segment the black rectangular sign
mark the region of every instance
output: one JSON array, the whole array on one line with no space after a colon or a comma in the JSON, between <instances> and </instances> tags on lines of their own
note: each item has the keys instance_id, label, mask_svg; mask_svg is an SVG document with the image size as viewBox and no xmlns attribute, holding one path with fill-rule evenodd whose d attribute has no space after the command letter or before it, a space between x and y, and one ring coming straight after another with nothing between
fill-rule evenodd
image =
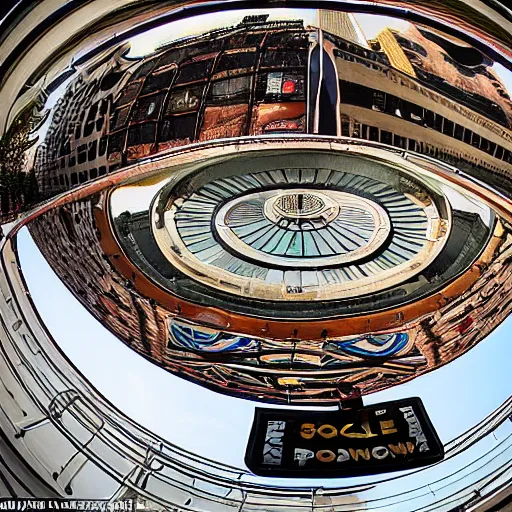
<instances>
[{"instance_id":1,"label":"black rectangular sign","mask_svg":"<svg viewBox=\"0 0 512 512\"><path fill-rule=\"evenodd\" d=\"M411 398L402 400L387 402L356 409L323 412L319 411L256 408L254 421L245 458L247 466L255 475L282 477L332 477L366 475L407 469L427 465L442 460L444 453L443 447L431 423L419 398Z\"/></svg>"}]
</instances>

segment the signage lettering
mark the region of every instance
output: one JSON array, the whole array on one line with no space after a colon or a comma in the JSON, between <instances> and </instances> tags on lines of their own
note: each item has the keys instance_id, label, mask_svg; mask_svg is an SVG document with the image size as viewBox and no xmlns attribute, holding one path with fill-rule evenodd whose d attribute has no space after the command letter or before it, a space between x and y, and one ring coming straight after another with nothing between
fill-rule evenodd
<instances>
[{"instance_id":1,"label":"signage lettering","mask_svg":"<svg viewBox=\"0 0 512 512\"><path fill-rule=\"evenodd\" d=\"M413 398L368 407L358 410L344 410L332 412L310 411L292 411L277 409L256 409L255 420L246 456L247 465L255 474L267 476L321 477L370 474L411 468L436 462L443 458L443 448L429 420L419 399Z\"/></svg>"}]
</instances>

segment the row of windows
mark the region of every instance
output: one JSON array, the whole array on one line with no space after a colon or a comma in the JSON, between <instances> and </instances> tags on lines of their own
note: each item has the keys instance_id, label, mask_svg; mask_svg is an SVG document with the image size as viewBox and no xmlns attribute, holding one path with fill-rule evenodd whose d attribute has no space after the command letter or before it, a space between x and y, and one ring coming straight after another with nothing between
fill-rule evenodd
<instances>
[{"instance_id":1,"label":"row of windows","mask_svg":"<svg viewBox=\"0 0 512 512\"><path fill-rule=\"evenodd\" d=\"M194 138L197 114L205 89L204 85L173 89L167 101L166 109L161 110L166 94L153 95L138 99L134 107L126 106L115 111L111 119L110 127L113 132L127 127L128 123L146 123L162 116L181 115L178 119L163 121L160 140L169 140L173 138ZM257 101L277 101L285 99L289 101L305 100L305 78L303 73L291 72L285 73L284 72L264 74L258 77L255 96ZM213 82L210 87L205 106L227 106L231 104L247 103L253 78L248 75L227 80ZM105 155L108 137L104 136L77 147L77 154L71 154L71 144L68 136L66 143L60 145L59 150L46 155L47 159L54 160L59 159L61 168L75 166ZM105 115L109 112L108 102L113 100L111 96L81 112L74 129L75 140L91 135L96 127L98 132L103 126ZM150 123L145 126L131 127L128 134L128 146L141 143L155 142L155 123ZM120 150L118 141L124 139L124 134L112 136L110 153ZM269 78L278 83L277 90L274 86L269 89ZM288 88L285 96L280 91L283 86Z\"/></svg>"},{"instance_id":2,"label":"row of windows","mask_svg":"<svg viewBox=\"0 0 512 512\"><path fill-rule=\"evenodd\" d=\"M156 121L161 120L158 141L199 138L198 129L204 122L198 120L198 112L203 117L208 107L230 106L262 102L305 101L306 89L305 71L293 71L297 68L305 69L308 55L307 51L308 41L306 32L281 32L267 33L259 69L272 67L272 71L255 73L259 53L252 48L224 51L217 59L195 56L196 61L190 61L190 55L197 53L197 47L171 49L155 63L146 62L123 90L117 102L110 124L111 136L109 154L120 151L124 144L126 130L129 126L127 145L156 142ZM157 73L155 65L160 69L171 64L175 65ZM147 127L134 127L135 123L148 123ZM273 44L281 44L278 48L269 48ZM231 38L231 43L236 42L236 34Z\"/></svg>"},{"instance_id":3,"label":"row of windows","mask_svg":"<svg viewBox=\"0 0 512 512\"><path fill-rule=\"evenodd\" d=\"M380 129L357 121L346 116L342 116L342 135L347 137L358 138L374 141L401 148L407 151L412 151L431 156L435 158L446 162L468 172L469 174L479 177L479 170L484 168L491 184L509 196L508 190L509 178L503 175L503 170L482 160L477 160L471 161L467 160L467 155L461 155L454 151L451 153L444 149L425 142L406 137L400 136L392 132Z\"/></svg>"},{"instance_id":4,"label":"row of windows","mask_svg":"<svg viewBox=\"0 0 512 512\"><path fill-rule=\"evenodd\" d=\"M187 86L173 86L170 93L166 91L138 98L135 104L125 105L123 102L120 108L116 109L111 119L110 127L112 131L122 128L128 124L157 119L162 115L171 115L198 110L206 95L206 105L229 105L249 102L253 80L256 79L256 84L254 98L256 102L305 101L305 73L294 71L276 71L278 72L261 73L256 76L252 75L245 75L223 80ZM165 108L161 109L165 102Z\"/></svg>"},{"instance_id":5,"label":"row of windows","mask_svg":"<svg viewBox=\"0 0 512 512\"><path fill-rule=\"evenodd\" d=\"M122 95L121 107L116 109L112 115L110 127L112 131L109 154L120 151L124 143L125 131L128 127L128 146L132 145L156 142L156 122L160 120L160 134L157 140L162 141L177 139L194 139L198 137L197 128L204 124L204 119L209 107L238 107L254 103L304 102L306 97L306 82L305 71L290 70L263 72L256 74L247 74L226 79L184 86L174 83L169 90L138 98L130 104L125 104L126 94ZM142 85L132 83L131 87L137 85L136 89L130 91L130 98L135 98ZM144 126L133 126L144 122ZM198 115L202 116L198 123Z\"/></svg>"},{"instance_id":6,"label":"row of windows","mask_svg":"<svg viewBox=\"0 0 512 512\"><path fill-rule=\"evenodd\" d=\"M111 119L110 131L126 127L130 114L133 122L145 122L152 119L161 111L164 99L155 95L146 99L140 98L136 109L130 110L136 98L142 95L150 95L173 86L184 86L171 94L166 104L165 115L184 114L197 110L199 101L205 95L204 86L186 89L184 84L206 80L211 77L215 65L215 72L231 74L241 69L254 69L259 54L255 48L262 46L261 66L305 66L307 59L308 35L296 22L279 24L274 27L260 27L249 33L246 28L223 30L212 33L209 38L197 41L187 46L170 48L158 57L149 60L142 64L122 92L116 105L119 109ZM113 102L111 95L88 108L84 108L100 90L106 90L116 85L124 74L112 71L104 75L101 80L95 79L88 82L81 76L69 87L57 105L55 116L45 139L45 150L37 157L43 165L69 155L66 165L72 166L93 159L94 151L99 156L105 155L106 137L92 144L97 146L79 147L76 157L70 155L72 138L78 140L102 131ZM246 101L252 84L247 76L237 80L215 83L209 90L207 102L212 105L226 105ZM287 98L292 101L304 98L304 73L292 85L288 84ZM266 86L258 82L257 91L258 100L263 96L267 99ZM279 94L273 94L273 100L278 99ZM222 52L215 61L214 54Z\"/></svg>"},{"instance_id":7,"label":"row of windows","mask_svg":"<svg viewBox=\"0 0 512 512\"><path fill-rule=\"evenodd\" d=\"M398 79L400 84L436 102L469 118L475 118L474 114L467 111L466 107L461 105L435 93L427 88L421 86L413 80L409 78L402 77ZM335 51L335 55L345 60L364 65L369 68L380 72L387 76L389 75L389 69L373 62L359 58L345 52ZM501 137L503 136L503 129L499 129L495 124L495 122L481 117L479 113L475 115L481 119L475 122L481 122L485 126L496 133ZM392 75L391 79L396 82L397 78ZM500 88L497 92L500 93Z\"/></svg>"},{"instance_id":8,"label":"row of windows","mask_svg":"<svg viewBox=\"0 0 512 512\"><path fill-rule=\"evenodd\" d=\"M449 83L441 77L428 72L412 64L415 72L419 79L427 83L429 87L440 92L453 99L459 103L468 107L476 111L499 124L508 127L510 123L501 106L489 99L478 94L464 91Z\"/></svg>"},{"instance_id":9,"label":"row of windows","mask_svg":"<svg viewBox=\"0 0 512 512\"><path fill-rule=\"evenodd\" d=\"M424 47L417 43L395 32L393 32L394 37L400 46L404 49L410 50L424 57L427 57L427 52Z\"/></svg>"},{"instance_id":10,"label":"row of windows","mask_svg":"<svg viewBox=\"0 0 512 512\"><path fill-rule=\"evenodd\" d=\"M117 163L116 165L106 166L100 166L96 168L87 169L83 171L75 172L69 174L61 174L57 176L47 177L43 180L43 186L50 188L59 186L63 188L65 187L74 186L105 175L114 172L120 167Z\"/></svg>"},{"instance_id":11,"label":"row of windows","mask_svg":"<svg viewBox=\"0 0 512 512\"><path fill-rule=\"evenodd\" d=\"M174 86L209 80L211 76L214 80L254 71L258 61L258 54L255 50L249 52L224 53L217 60L213 58L185 63L159 71L155 71L146 75L144 81L136 74L123 90L116 104L122 106L132 102L138 95L142 96ZM307 64L307 51L286 51L278 49L263 54L258 69L299 68L305 68Z\"/></svg>"},{"instance_id":12,"label":"row of windows","mask_svg":"<svg viewBox=\"0 0 512 512\"><path fill-rule=\"evenodd\" d=\"M179 71L176 83L187 83L199 80L209 74L214 63L216 53L223 52L217 57L215 73L219 73L241 68L253 68L256 64L260 53L258 49L263 41L260 67L301 67L306 65L308 56L308 38L306 33L288 32L275 32L277 33L237 34L225 39L215 39L205 43L198 43L184 47L167 50L160 58L147 60L132 77L135 81L147 78L150 73L157 75L167 68L172 65L178 67ZM251 46L237 44L238 39L242 39L246 42L250 40L256 42ZM150 78L147 88L155 87ZM141 93L152 92L146 89ZM166 81L164 76L160 81Z\"/></svg>"},{"instance_id":13,"label":"row of windows","mask_svg":"<svg viewBox=\"0 0 512 512\"><path fill-rule=\"evenodd\" d=\"M504 126L509 126L509 121L501 106L487 98L475 93L470 93L450 84L441 77L423 70L421 60L413 52L404 49L419 79L427 83L432 88L491 119ZM382 72L387 76L389 70L379 64L389 67L390 64L385 54L371 51L330 35L326 36L338 45L334 51L334 55L345 60L357 63ZM445 59L456 65L457 69L464 68L464 75L473 77L477 72L490 79L501 97L508 99L510 98L493 75L483 66L476 69L470 69L451 60L449 56L445 55ZM411 48L417 48L411 44ZM420 50L418 53L423 54Z\"/></svg>"},{"instance_id":14,"label":"row of windows","mask_svg":"<svg viewBox=\"0 0 512 512\"><path fill-rule=\"evenodd\" d=\"M330 33L324 32L324 38L334 44L337 50L350 53L351 55L376 62L386 66L390 66L389 60L386 54L382 52L377 52L356 44Z\"/></svg>"},{"instance_id":15,"label":"row of windows","mask_svg":"<svg viewBox=\"0 0 512 512\"><path fill-rule=\"evenodd\" d=\"M138 72L136 78L142 78L155 67L160 68L167 66L172 63L181 64L184 60L204 54L240 49L257 48L279 48L293 50L307 49L309 45L308 36L304 29L295 25L289 28L283 27L278 28L268 27L262 27L248 32L247 28L222 30L212 32L209 37L185 46L169 48L159 58L148 61L147 65Z\"/></svg>"},{"instance_id":16,"label":"row of windows","mask_svg":"<svg viewBox=\"0 0 512 512\"><path fill-rule=\"evenodd\" d=\"M348 52L335 49L334 52L335 57L340 58L349 62L354 62L363 65L368 68L376 70L381 72L387 76L389 71L387 67L377 63L375 61L362 58L355 56Z\"/></svg>"},{"instance_id":17,"label":"row of windows","mask_svg":"<svg viewBox=\"0 0 512 512\"><path fill-rule=\"evenodd\" d=\"M496 158L512 164L512 152L481 136L467 128L452 121L432 111L393 95L357 84L341 80L340 85L341 102L382 112L437 131L474 147Z\"/></svg>"}]
</instances>

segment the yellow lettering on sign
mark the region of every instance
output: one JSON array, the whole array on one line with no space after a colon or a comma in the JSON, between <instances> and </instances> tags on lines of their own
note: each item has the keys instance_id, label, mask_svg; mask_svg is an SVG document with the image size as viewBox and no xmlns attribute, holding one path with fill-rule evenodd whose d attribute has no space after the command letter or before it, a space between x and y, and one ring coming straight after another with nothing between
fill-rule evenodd
<instances>
[{"instance_id":1,"label":"yellow lettering on sign","mask_svg":"<svg viewBox=\"0 0 512 512\"><path fill-rule=\"evenodd\" d=\"M354 424L348 424L343 427L339 432L340 435L350 438L356 438L360 439L365 438L375 437L379 434L373 434L370 429L368 421L364 421L361 425L365 432L364 434L360 433L346 433Z\"/></svg>"},{"instance_id":2,"label":"yellow lettering on sign","mask_svg":"<svg viewBox=\"0 0 512 512\"><path fill-rule=\"evenodd\" d=\"M331 425L327 424L324 424L317 430L318 434L327 439L338 436L338 432L336 428Z\"/></svg>"},{"instance_id":3,"label":"yellow lettering on sign","mask_svg":"<svg viewBox=\"0 0 512 512\"><path fill-rule=\"evenodd\" d=\"M392 434L397 432L397 430L395 427L394 422L393 420L389 420L387 421L380 421L380 425L382 433L382 434L386 435L387 434Z\"/></svg>"},{"instance_id":4,"label":"yellow lettering on sign","mask_svg":"<svg viewBox=\"0 0 512 512\"><path fill-rule=\"evenodd\" d=\"M316 433L316 429L314 424L310 423L305 423L301 425L300 435L305 439L312 439Z\"/></svg>"},{"instance_id":5,"label":"yellow lettering on sign","mask_svg":"<svg viewBox=\"0 0 512 512\"><path fill-rule=\"evenodd\" d=\"M332 451L328 450L321 450L316 453L316 458L321 462L331 462L335 459L335 455Z\"/></svg>"},{"instance_id":6,"label":"yellow lettering on sign","mask_svg":"<svg viewBox=\"0 0 512 512\"><path fill-rule=\"evenodd\" d=\"M349 448L349 452L352 458L357 462L360 456L367 461L370 460L370 452L368 448L364 449L366 450L359 449L353 450L355 449Z\"/></svg>"},{"instance_id":7,"label":"yellow lettering on sign","mask_svg":"<svg viewBox=\"0 0 512 512\"><path fill-rule=\"evenodd\" d=\"M406 455L407 453L407 448L402 442L398 443L398 446L391 444L388 445L392 453L397 454Z\"/></svg>"}]
</instances>

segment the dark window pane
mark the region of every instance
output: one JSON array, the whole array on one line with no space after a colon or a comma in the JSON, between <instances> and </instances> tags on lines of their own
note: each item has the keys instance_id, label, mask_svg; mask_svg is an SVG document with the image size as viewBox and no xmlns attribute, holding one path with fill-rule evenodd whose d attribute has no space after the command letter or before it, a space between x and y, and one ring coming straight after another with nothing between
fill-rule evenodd
<instances>
[{"instance_id":1,"label":"dark window pane","mask_svg":"<svg viewBox=\"0 0 512 512\"><path fill-rule=\"evenodd\" d=\"M130 118L130 122L141 122L147 120L154 119L158 119L160 112L161 107L164 99L164 93L160 93L162 94L141 98L139 99L133 109Z\"/></svg>"},{"instance_id":2,"label":"dark window pane","mask_svg":"<svg viewBox=\"0 0 512 512\"><path fill-rule=\"evenodd\" d=\"M435 126L435 116L434 112L430 111L431 110L426 110L425 113L425 123L427 127L434 128Z\"/></svg>"},{"instance_id":3,"label":"dark window pane","mask_svg":"<svg viewBox=\"0 0 512 512\"><path fill-rule=\"evenodd\" d=\"M342 122L342 136L346 136L346 137L350 136L350 131L349 133L350 126L349 121L345 119L343 119Z\"/></svg>"},{"instance_id":4,"label":"dark window pane","mask_svg":"<svg viewBox=\"0 0 512 512\"><path fill-rule=\"evenodd\" d=\"M98 132L102 129L104 122L104 116L100 117L99 117L96 122L96 131Z\"/></svg>"},{"instance_id":5,"label":"dark window pane","mask_svg":"<svg viewBox=\"0 0 512 512\"><path fill-rule=\"evenodd\" d=\"M256 52L250 51L252 52L248 52L226 53L222 54L215 69L216 74L218 72L237 69L242 69L251 68L255 66L256 60Z\"/></svg>"},{"instance_id":6,"label":"dark window pane","mask_svg":"<svg viewBox=\"0 0 512 512\"><path fill-rule=\"evenodd\" d=\"M421 107L415 104L408 102L409 118L409 120L416 123L421 124L425 123L424 122L424 109Z\"/></svg>"},{"instance_id":7,"label":"dark window pane","mask_svg":"<svg viewBox=\"0 0 512 512\"><path fill-rule=\"evenodd\" d=\"M370 126L369 131L369 140L373 141L378 142L379 139L378 128L373 126Z\"/></svg>"},{"instance_id":8,"label":"dark window pane","mask_svg":"<svg viewBox=\"0 0 512 512\"><path fill-rule=\"evenodd\" d=\"M399 111L401 106L400 104L400 100L396 97L392 95L386 94L384 109L385 112L392 115L396 115L398 109ZM354 91L356 95L358 87L357 84L354 84Z\"/></svg>"},{"instance_id":9,"label":"dark window pane","mask_svg":"<svg viewBox=\"0 0 512 512\"><path fill-rule=\"evenodd\" d=\"M196 114L189 114L191 115L175 116L171 117L162 122L160 132L159 141L167 141L171 140L184 139L188 138L192 140L194 137L196 122Z\"/></svg>"},{"instance_id":10,"label":"dark window pane","mask_svg":"<svg viewBox=\"0 0 512 512\"><path fill-rule=\"evenodd\" d=\"M146 80L142 89L141 94L146 94L154 92L165 89L169 87L177 71L176 69L170 69L168 71L156 74L152 74L148 76Z\"/></svg>"},{"instance_id":11,"label":"dark window pane","mask_svg":"<svg viewBox=\"0 0 512 512\"><path fill-rule=\"evenodd\" d=\"M112 100L112 96L111 94L106 98L102 100L101 100L99 108L99 113L102 117L103 116L107 114L109 110L109 104L110 104Z\"/></svg>"},{"instance_id":12,"label":"dark window pane","mask_svg":"<svg viewBox=\"0 0 512 512\"><path fill-rule=\"evenodd\" d=\"M263 57L261 66L266 67L302 67L306 66L308 54L306 50L291 50L293 51L279 50L267 50Z\"/></svg>"},{"instance_id":13,"label":"dark window pane","mask_svg":"<svg viewBox=\"0 0 512 512\"><path fill-rule=\"evenodd\" d=\"M122 130L124 131L110 135L109 139L108 150L109 155L113 153L120 152L124 151L124 145L126 134L126 130Z\"/></svg>"},{"instance_id":14,"label":"dark window pane","mask_svg":"<svg viewBox=\"0 0 512 512\"><path fill-rule=\"evenodd\" d=\"M78 157L77 159L79 164L85 163L87 160L87 145L83 144L85 145L81 145L78 149Z\"/></svg>"},{"instance_id":15,"label":"dark window pane","mask_svg":"<svg viewBox=\"0 0 512 512\"><path fill-rule=\"evenodd\" d=\"M443 133L451 137L453 136L454 130L454 123L451 121L447 119L445 119L444 122Z\"/></svg>"},{"instance_id":16,"label":"dark window pane","mask_svg":"<svg viewBox=\"0 0 512 512\"><path fill-rule=\"evenodd\" d=\"M382 130L381 131L381 142L385 144L392 145L392 133L388 131Z\"/></svg>"},{"instance_id":17,"label":"dark window pane","mask_svg":"<svg viewBox=\"0 0 512 512\"><path fill-rule=\"evenodd\" d=\"M210 72L213 64L213 60L209 59L182 65L179 69L178 75L176 81L177 84L191 82L206 79Z\"/></svg>"},{"instance_id":18,"label":"dark window pane","mask_svg":"<svg viewBox=\"0 0 512 512\"><path fill-rule=\"evenodd\" d=\"M121 109L115 110L112 116L110 130L117 130L121 128L125 127L128 121L128 117L130 112L130 107L128 106Z\"/></svg>"},{"instance_id":19,"label":"dark window pane","mask_svg":"<svg viewBox=\"0 0 512 512\"><path fill-rule=\"evenodd\" d=\"M95 120L98 110L98 104L95 104L91 106L88 112L87 118L87 122L91 122Z\"/></svg>"},{"instance_id":20,"label":"dark window pane","mask_svg":"<svg viewBox=\"0 0 512 512\"><path fill-rule=\"evenodd\" d=\"M442 131L443 122L444 118L441 115L437 114L435 116L435 120L434 125L435 129L440 132Z\"/></svg>"},{"instance_id":21,"label":"dark window pane","mask_svg":"<svg viewBox=\"0 0 512 512\"><path fill-rule=\"evenodd\" d=\"M97 140L94 140L88 144L88 160L91 161L95 160L97 156Z\"/></svg>"},{"instance_id":22,"label":"dark window pane","mask_svg":"<svg viewBox=\"0 0 512 512\"><path fill-rule=\"evenodd\" d=\"M70 146L69 142L66 143L61 145L59 149L59 156L61 157L66 155L69 154L70 150Z\"/></svg>"},{"instance_id":23,"label":"dark window pane","mask_svg":"<svg viewBox=\"0 0 512 512\"><path fill-rule=\"evenodd\" d=\"M141 82L136 82L134 83L130 83L124 87L119 98L116 103L116 107L122 106L132 102L136 97L139 91L141 86Z\"/></svg>"},{"instance_id":24,"label":"dark window pane","mask_svg":"<svg viewBox=\"0 0 512 512\"><path fill-rule=\"evenodd\" d=\"M128 137L127 146L134 146L140 144L144 144L151 143L155 142L156 128L156 123L147 123L143 124L131 126L128 133Z\"/></svg>"},{"instance_id":25,"label":"dark window pane","mask_svg":"<svg viewBox=\"0 0 512 512\"><path fill-rule=\"evenodd\" d=\"M226 105L248 101L251 83L251 76L243 76L241 77L237 77L226 80L222 80L212 83L207 101L209 105Z\"/></svg>"},{"instance_id":26,"label":"dark window pane","mask_svg":"<svg viewBox=\"0 0 512 512\"><path fill-rule=\"evenodd\" d=\"M99 141L99 145L98 156L103 156L105 153L107 146L108 137L106 136L102 136Z\"/></svg>"},{"instance_id":27,"label":"dark window pane","mask_svg":"<svg viewBox=\"0 0 512 512\"><path fill-rule=\"evenodd\" d=\"M376 111L383 112L385 109L386 95L384 92L380 91L373 91L373 98L372 109Z\"/></svg>"}]
</instances>

